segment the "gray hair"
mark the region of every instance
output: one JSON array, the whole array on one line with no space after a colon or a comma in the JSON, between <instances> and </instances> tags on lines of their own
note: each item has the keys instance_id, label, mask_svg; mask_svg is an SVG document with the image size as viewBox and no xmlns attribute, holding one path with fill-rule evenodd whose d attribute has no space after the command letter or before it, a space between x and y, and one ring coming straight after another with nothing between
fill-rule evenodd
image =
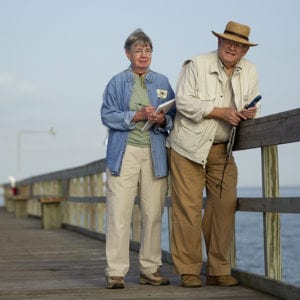
<instances>
[{"instance_id":1,"label":"gray hair","mask_svg":"<svg viewBox=\"0 0 300 300\"><path fill-rule=\"evenodd\" d=\"M132 45L137 44L144 46L150 46L151 50L153 50L153 47L152 42L150 38L147 34L144 33L142 29L139 28L137 29L129 35L125 42L124 49L125 47L125 50L129 51Z\"/></svg>"}]
</instances>

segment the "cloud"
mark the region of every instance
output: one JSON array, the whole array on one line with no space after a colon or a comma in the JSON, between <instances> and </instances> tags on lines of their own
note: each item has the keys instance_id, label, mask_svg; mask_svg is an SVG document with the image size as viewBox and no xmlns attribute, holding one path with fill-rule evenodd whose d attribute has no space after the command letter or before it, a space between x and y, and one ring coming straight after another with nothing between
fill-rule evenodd
<instances>
[{"instance_id":1,"label":"cloud","mask_svg":"<svg viewBox=\"0 0 300 300\"><path fill-rule=\"evenodd\" d=\"M31 82L26 80L22 80L18 79L16 75L9 73L0 73L0 95L3 96L11 98L20 97L31 97L35 98L41 96L41 91L35 84Z\"/></svg>"}]
</instances>

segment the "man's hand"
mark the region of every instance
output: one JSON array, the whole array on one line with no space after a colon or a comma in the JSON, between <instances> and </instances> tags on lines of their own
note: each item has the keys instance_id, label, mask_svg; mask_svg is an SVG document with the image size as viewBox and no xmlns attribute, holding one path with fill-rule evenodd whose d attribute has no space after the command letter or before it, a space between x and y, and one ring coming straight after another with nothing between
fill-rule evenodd
<instances>
[{"instance_id":1,"label":"man's hand","mask_svg":"<svg viewBox=\"0 0 300 300\"><path fill-rule=\"evenodd\" d=\"M257 109L255 106L247 109L245 107L241 112L243 115L244 116L248 119L253 119L255 117L257 110Z\"/></svg>"},{"instance_id":2,"label":"man's hand","mask_svg":"<svg viewBox=\"0 0 300 300\"><path fill-rule=\"evenodd\" d=\"M245 115L232 108L228 107L215 107L210 114L205 117L207 118L220 119L234 126L237 126L242 120L246 120L247 118Z\"/></svg>"}]
</instances>

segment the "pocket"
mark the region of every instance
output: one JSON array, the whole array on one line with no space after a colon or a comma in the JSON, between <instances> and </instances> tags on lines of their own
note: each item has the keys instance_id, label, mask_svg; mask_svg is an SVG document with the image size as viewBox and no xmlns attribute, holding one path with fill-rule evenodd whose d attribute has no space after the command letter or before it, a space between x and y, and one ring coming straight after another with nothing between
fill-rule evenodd
<instances>
[{"instance_id":1,"label":"pocket","mask_svg":"<svg viewBox=\"0 0 300 300\"><path fill-rule=\"evenodd\" d=\"M211 107L216 106L216 102L215 104L216 99L215 95L204 93L198 93L198 98L200 102L201 110L203 111L207 111L208 108L213 108Z\"/></svg>"},{"instance_id":2,"label":"pocket","mask_svg":"<svg viewBox=\"0 0 300 300\"><path fill-rule=\"evenodd\" d=\"M176 139L181 148L186 151L194 153L198 151L199 147L199 142L203 133L203 126L187 119L181 119L179 123L177 125L178 127Z\"/></svg>"}]
</instances>

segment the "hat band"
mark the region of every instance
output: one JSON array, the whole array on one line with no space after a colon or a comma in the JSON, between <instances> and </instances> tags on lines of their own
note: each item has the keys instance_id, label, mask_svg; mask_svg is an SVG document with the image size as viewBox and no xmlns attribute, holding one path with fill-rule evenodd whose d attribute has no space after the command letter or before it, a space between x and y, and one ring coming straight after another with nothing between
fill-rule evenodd
<instances>
[{"instance_id":1,"label":"hat band","mask_svg":"<svg viewBox=\"0 0 300 300\"><path fill-rule=\"evenodd\" d=\"M225 33L237 36L238 37L245 39L248 41L249 41L248 37L245 36L228 30L225 30L224 33Z\"/></svg>"}]
</instances>

